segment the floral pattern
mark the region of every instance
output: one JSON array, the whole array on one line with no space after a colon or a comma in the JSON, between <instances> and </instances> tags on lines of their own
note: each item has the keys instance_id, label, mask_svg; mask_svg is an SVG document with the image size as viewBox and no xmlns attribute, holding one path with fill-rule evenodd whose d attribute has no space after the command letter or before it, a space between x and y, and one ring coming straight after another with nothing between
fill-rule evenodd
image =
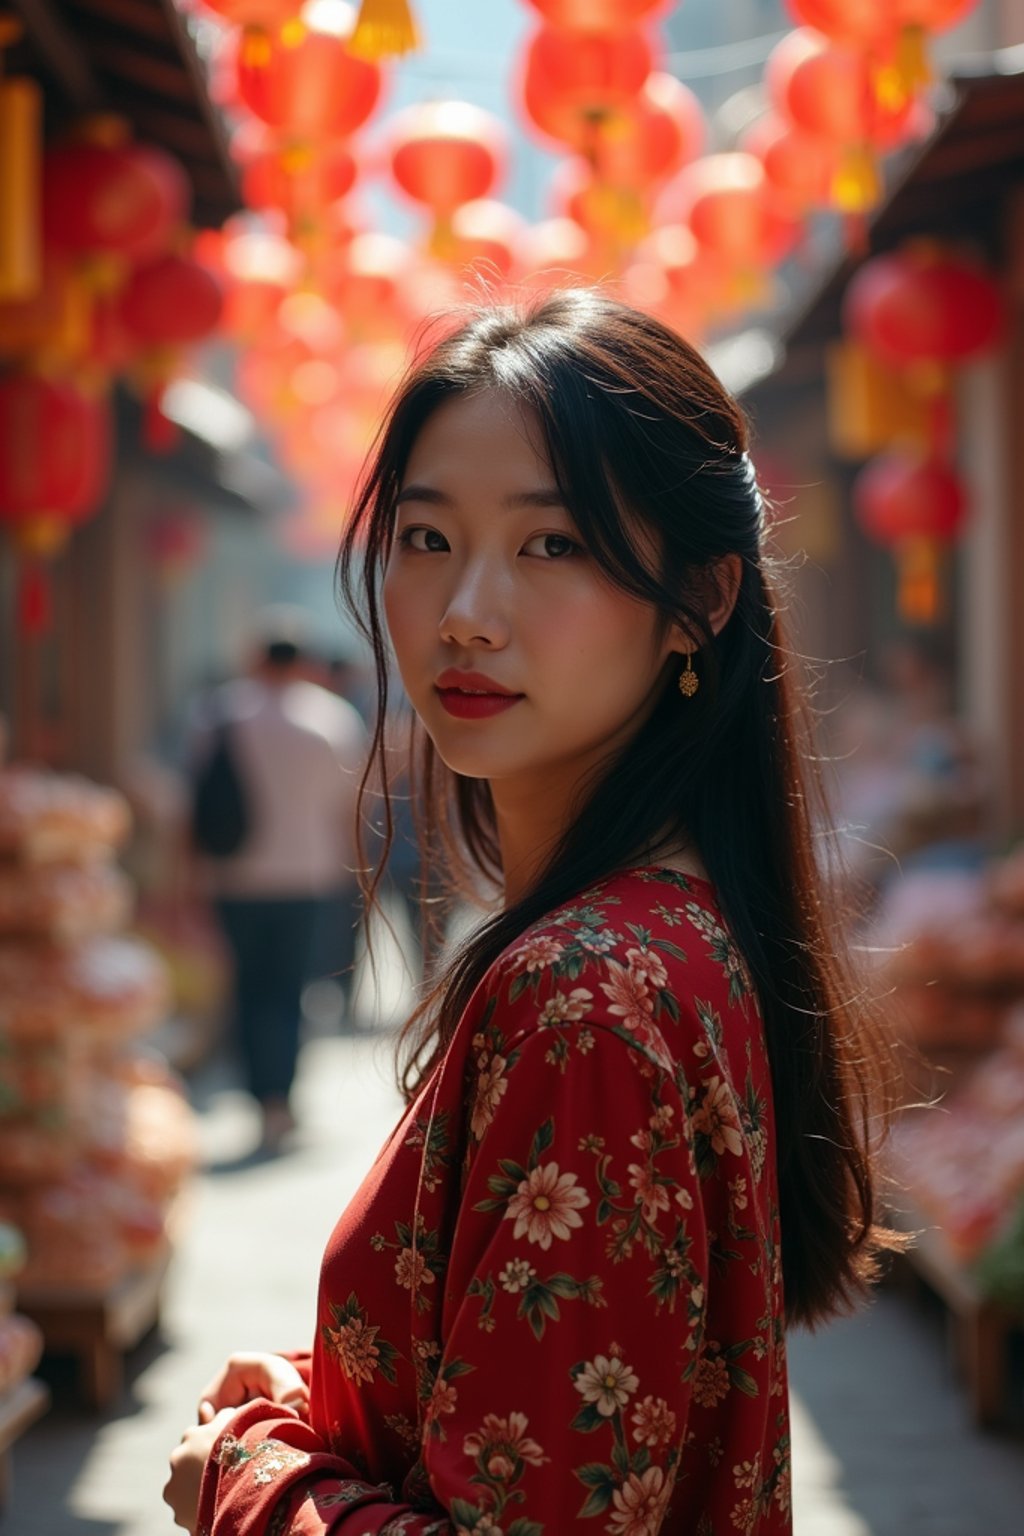
<instances>
[{"instance_id":1,"label":"floral pattern","mask_svg":"<svg viewBox=\"0 0 1024 1536\"><path fill-rule=\"evenodd\" d=\"M476 993L442 1062L408 1110L337 1226L323 1259L316 1345L302 1368L310 1381L309 1417L256 1401L237 1411L206 1467L198 1518L209 1536L561 1536L570 1529L598 1536L791 1536L788 1400L770 1074L756 994L709 883L653 866L610 877L531 928L498 959Z\"/></svg>"}]
</instances>

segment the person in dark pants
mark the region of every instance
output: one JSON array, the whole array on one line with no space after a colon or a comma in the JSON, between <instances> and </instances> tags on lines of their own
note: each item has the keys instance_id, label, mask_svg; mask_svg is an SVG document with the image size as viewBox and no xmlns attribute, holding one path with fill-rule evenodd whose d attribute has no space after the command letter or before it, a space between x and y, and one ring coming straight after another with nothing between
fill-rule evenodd
<instances>
[{"instance_id":1,"label":"person in dark pants","mask_svg":"<svg viewBox=\"0 0 1024 1536\"><path fill-rule=\"evenodd\" d=\"M221 898L216 904L223 931L234 959L236 982L234 1028L236 1043L247 1074L249 1091L275 1121L267 1130L269 1140L275 1139L275 1127L291 1117L273 1113L273 1106L287 1104L293 1081L299 1049L300 995L308 972L312 943L322 905L314 898L277 900Z\"/></svg>"},{"instance_id":2,"label":"person in dark pants","mask_svg":"<svg viewBox=\"0 0 1024 1536\"><path fill-rule=\"evenodd\" d=\"M192 747L193 773L198 777L215 752L228 753L244 804L246 828L240 844L228 854L204 859L205 888L220 916L235 970L234 1034L247 1084L261 1111L264 1148L275 1151L294 1126L290 1096L299 1050L302 989L308 980L327 912L337 906L339 895L355 889L355 799L366 751L366 731L355 708L311 679L312 664L305 640L303 614L277 609L264 622L264 637L250 676L224 684L208 698L194 728Z\"/></svg>"}]
</instances>

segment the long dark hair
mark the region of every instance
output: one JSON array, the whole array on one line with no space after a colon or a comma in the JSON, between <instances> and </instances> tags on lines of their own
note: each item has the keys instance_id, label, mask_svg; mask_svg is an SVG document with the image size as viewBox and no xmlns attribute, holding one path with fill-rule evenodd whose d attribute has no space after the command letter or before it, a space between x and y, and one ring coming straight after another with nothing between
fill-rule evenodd
<instances>
[{"instance_id":1,"label":"long dark hair","mask_svg":"<svg viewBox=\"0 0 1024 1536\"><path fill-rule=\"evenodd\" d=\"M856 1298L874 1276L878 1251L898 1241L875 1223L875 1169L883 1049L871 1013L856 983L818 842L829 826L812 740L809 708L787 646L765 546L765 505L749 458L746 420L701 355L670 329L641 313L593 292L570 290L478 312L414 361L386 416L359 491L338 562L341 593L374 649L380 706L369 772L385 780L388 649L380 613L380 584L393 533L396 500L413 443L431 412L453 396L487 388L504 390L538 419L557 484L584 544L617 586L655 607L665 623L680 622L698 642L699 692L685 703L671 682L639 733L579 796L577 812L531 890L479 926L446 963L402 1032L403 1088L412 1095L438 1062L476 985L502 950L541 917L657 843L668 819L699 851L760 998L773 1080L785 1292L790 1320L813 1324ZM489 785L449 771L421 730L415 752L425 865L443 862L456 885L502 874ZM716 636L707 622L708 596L718 560L739 554L743 571L732 616ZM385 842L392 819L384 789ZM372 903L380 870L366 881Z\"/></svg>"}]
</instances>

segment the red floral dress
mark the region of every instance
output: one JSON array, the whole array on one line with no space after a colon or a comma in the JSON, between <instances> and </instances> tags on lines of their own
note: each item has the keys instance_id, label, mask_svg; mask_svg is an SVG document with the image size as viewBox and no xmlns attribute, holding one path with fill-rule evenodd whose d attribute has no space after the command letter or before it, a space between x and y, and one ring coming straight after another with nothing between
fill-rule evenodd
<instances>
[{"instance_id":1,"label":"red floral dress","mask_svg":"<svg viewBox=\"0 0 1024 1536\"><path fill-rule=\"evenodd\" d=\"M238 1409L207 1463L200 1499L199 1536L569 1536L654 1536L660 1529L683 1536L780 1536L791 1531L788 1404L771 1087L760 1015L751 984L707 882L654 866L614 875L534 926L500 956L479 986L440 1065L395 1129L331 1237L321 1273L317 1337L307 1368L311 1392L308 1420L259 1398Z\"/></svg>"}]
</instances>

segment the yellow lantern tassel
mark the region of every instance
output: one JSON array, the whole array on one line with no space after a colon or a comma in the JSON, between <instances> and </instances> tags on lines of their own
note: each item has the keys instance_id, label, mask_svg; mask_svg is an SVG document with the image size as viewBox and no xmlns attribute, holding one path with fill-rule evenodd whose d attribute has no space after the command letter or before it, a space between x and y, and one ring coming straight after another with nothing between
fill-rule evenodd
<instances>
[{"instance_id":1,"label":"yellow lantern tassel","mask_svg":"<svg viewBox=\"0 0 1024 1536\"><path fill-rule=\"evenodd\" d=\"M919 24L908 24L901 29L897 52L897 66L907 95L912 95L932 84L934 78L928 51L926 28Z\"/></svg>"},{"instance_id":2,"label":"yellow lantern tassel","mask_svg":"<svg viewBox=\"0 0 1024 1536\"><path fill-rule=\"evenodd\" d=\"M269 65L272 54L271 41L265 30L255 26L249 25L242 28L241 45L241 61L244 67L254 69L264 69Z\"/></svg>"},{"instance_id":3,"label":"yellow lantern tassel","mask_svg":"<svg viewBox=\"0 0 1024 1536\"><path fill-rule=\"evenodd\" d=\"M401 56L418 50L421 44L416 22L407 0L362 0L357 23L349 41L350 51L370 60Z\"/></svg>"},{"instance_id":4,"label":"yellow lantern tassel","mask_svg":"<svg viewBox=\"0 0 1024 1536\"><path fill-rule=\"evenodd\" d=\"M428 254L436 261L449 262L457 259L459 254L459 246L450 216L437 215L427 245Z\"/></svg>"},{"instance_id":5,"label":"yellow lantern tassel","mask_svg":"<svg viewBox=\"0 0 1024 1536\"><path fill-rule=\"evenodd\" d=\"M899 614L906 623L920 627L932 627L938 622L943 610L939 552L935 541L926 536L907 540L897 551L898 580L897 603Z\"/></svg>"},{"instance_id":6,"label":"yellow lantern tassel","mask_svg":"<svg viewBox=\"0 0 1024 1536\"><path fill-rule=\"evenodd\" d=\"M841 213L855 214L862 213L871 208L878 202L881 194L881 182L876 159L867 145L848 147L833 178L831 192L836 207Z\"/></svg>"},{"instance_id":7,"label":"yellow lantern tassel","mask_svg":"<svg viewBox=\"0 0 1024 1536\"><path fill-rule=\"evenodd\" d=\"M42 281L41 244L41 159L42 91L35 82L27 78L17 77L0 82L0 300L17 302L31 299L39 292Z\"/></svg>"}]
</instances>

